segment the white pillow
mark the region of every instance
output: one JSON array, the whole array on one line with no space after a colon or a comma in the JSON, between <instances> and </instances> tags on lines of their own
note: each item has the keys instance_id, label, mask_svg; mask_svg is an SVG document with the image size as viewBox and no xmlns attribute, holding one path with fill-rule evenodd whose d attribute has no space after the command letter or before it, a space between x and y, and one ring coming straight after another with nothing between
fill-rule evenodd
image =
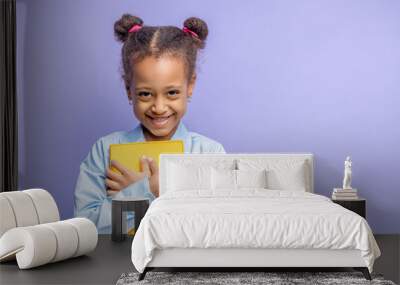
<instances>
[{"instance_id":1,"label":"white pillow","mask_svg":"<svg viewBox=\"0 0 400 285\"><path fill-rule=\"evenodd\" d=\"M282 190L305 191L310 188L310 183L308 180L309 173L307 161L303 160L283 159L259 158L242 158L238 160L238 168L241 170L256 170L267 169L267 189Z\"/></svg>"},{"instance_id":2,"label":"white pillow","mask_svg":"<svg viewBox=\"0 0 400 285\"><path fill-rule=\"evenodd\" d=\"M213 190L224 189L236 190L236 184L237 186L236 179L236 170L230 169L218 169L213 167L212 170L212 188Z\"/></svg>"},{"instance_id":3,"label":"white pillow","mask_svg":"<svg viewBox=\"0 0 400 285\"><path fill-rule=\"evenodd\" d=\"M266 169L262 169L260 170L236 170L237 178L237 188L267 188L267 173Z\"/></svg>"},{"instance_id":4,"label":"white pillow","mask_svg":"<svg viewBox=\"0 0 400 285\"><path fill-rule=\"evenodd\" d=\"M267 178L266 173L268 172L264 169L258 170L240 170L220 169L212 168L212 190L220 190L224 189L237 190L241 188L267 188Z\"/></svg>"},{"instance_id":5,"label":"white pillow","mask_svg":"<svg viewBox=\"0 0 400 285\"><path fill-rule=\"evenodd\" d=\"M203 166L185 165L174 163L169 163L167 166L167 175L168 173L167 182L167 191L178 191L206 189L211 189L211 166Z\"/></svg>"}]
</instances>

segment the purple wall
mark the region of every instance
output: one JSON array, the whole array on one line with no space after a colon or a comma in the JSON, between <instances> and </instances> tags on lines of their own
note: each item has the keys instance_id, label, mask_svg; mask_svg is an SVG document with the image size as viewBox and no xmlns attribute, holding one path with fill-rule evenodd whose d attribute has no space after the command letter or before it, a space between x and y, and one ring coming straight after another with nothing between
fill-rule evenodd
<instances>
[{"instance_id":1,"label":"purple wall","mask_svg":"<svg viewBox=\"0 0 400 285\"><path fill-rule=\"evenodd\" d=\"M400 110L400 1L254 1L250 2L236 1L101 1L97 0L71 1L17 0L18 24L18 83L20 114L20 166L21 188L41 187L50 191L56 199L64 219L73 215L73 192L80 164L97 138L113 131L131 129L137 124L126 98L119 70L121 46L113 38L113 22L126 12L136 13L149 25L181 25L188 16L199 16L209 24L210 33L206 49L199 59L198 79L193 98L184 120L189 129L208 136L222 143L229 153L256 152L311 152L315 154L315 189L318 194L330 195L332 188L341 185L345 155L351 155L353 160L353 184L366 199L368 220L375 233L400 233Z\"/></svg>"}]
</instances>

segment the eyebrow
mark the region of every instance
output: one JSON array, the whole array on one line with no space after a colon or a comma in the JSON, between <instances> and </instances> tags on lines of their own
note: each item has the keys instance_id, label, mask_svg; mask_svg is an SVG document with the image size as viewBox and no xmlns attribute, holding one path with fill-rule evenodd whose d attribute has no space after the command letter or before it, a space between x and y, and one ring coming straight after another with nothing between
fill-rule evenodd
<instances>
[{"instance_id":1,"label":"eyebrow","mask_svg":"<svg viewBox=\"0 0 400 285\"><path fill-rule=\"evenodd\" d=\"M179 85L168 85L165 89L177 88L178 89L182 87Z\"/></svg>"},{"instance_id":2,"label":"eyebrow","mask_svg":"<svg viewBox=\"0 0 400 285\"><path fill-rule=\"evenodd\" d=\"M174 88L179 89L182 87L179 85L169 85L164 88L165 89L170 89ZM145 87L145 86L143 87L138 87L134 89L138 90L142 89L151 90L151 88L149 87Z\"/></svg>"}]
</instances>

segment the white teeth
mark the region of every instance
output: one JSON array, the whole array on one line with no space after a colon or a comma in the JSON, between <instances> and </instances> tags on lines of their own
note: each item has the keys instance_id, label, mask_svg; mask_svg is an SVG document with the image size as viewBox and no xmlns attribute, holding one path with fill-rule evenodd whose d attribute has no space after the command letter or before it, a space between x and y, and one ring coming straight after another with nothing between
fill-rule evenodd
<instances>
[{"instance_id":1,"label":"white teeth","mask_svg":"<svg viewBox=\"0 0 400 285\"><path fill-rule=\"evenodd\" d=\"M158 121L156 122L160 122L168 119L168 117L165 117L161 118L155 118L152 120Z\"/></svg>"},{"instance_id":2,"label":"white teeth","mask_svg":"<svg viewBox=\"0 0 400 285\"><path fill-rule=\"evenodd\" d=\"M169 117L155 118L151 118L154 125L160 127L166 124L171 116L167 116Z\"/></svg>"}]
</instances>

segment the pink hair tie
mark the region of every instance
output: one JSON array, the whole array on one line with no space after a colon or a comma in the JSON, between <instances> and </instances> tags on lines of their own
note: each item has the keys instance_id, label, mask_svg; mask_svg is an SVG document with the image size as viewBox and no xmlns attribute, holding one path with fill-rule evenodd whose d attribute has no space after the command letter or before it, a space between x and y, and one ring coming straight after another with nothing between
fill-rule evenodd
<instances>
[{"instance_id":1,"label":"pink hair tie","mask_svg":"<svg viewBox=\"0 0 400 285\"><path fill-rule=\"evenodd\" d=\"M128 33L136 32L137 31L141 29L142 27L142 26L138 24L134 24L129 30Z\"/></svg>"},{"instance_id":2,"label":"pink hair tie","mask_svg":"<svg viewBox=\"0 0 400 285\"><path fill-rule=\"evenodd\" d=\"M184 28L183 26L183 32L188 33L197 38L199 38L199 36L194 32L185 26Z\"/></svg>"}]
</instances>

